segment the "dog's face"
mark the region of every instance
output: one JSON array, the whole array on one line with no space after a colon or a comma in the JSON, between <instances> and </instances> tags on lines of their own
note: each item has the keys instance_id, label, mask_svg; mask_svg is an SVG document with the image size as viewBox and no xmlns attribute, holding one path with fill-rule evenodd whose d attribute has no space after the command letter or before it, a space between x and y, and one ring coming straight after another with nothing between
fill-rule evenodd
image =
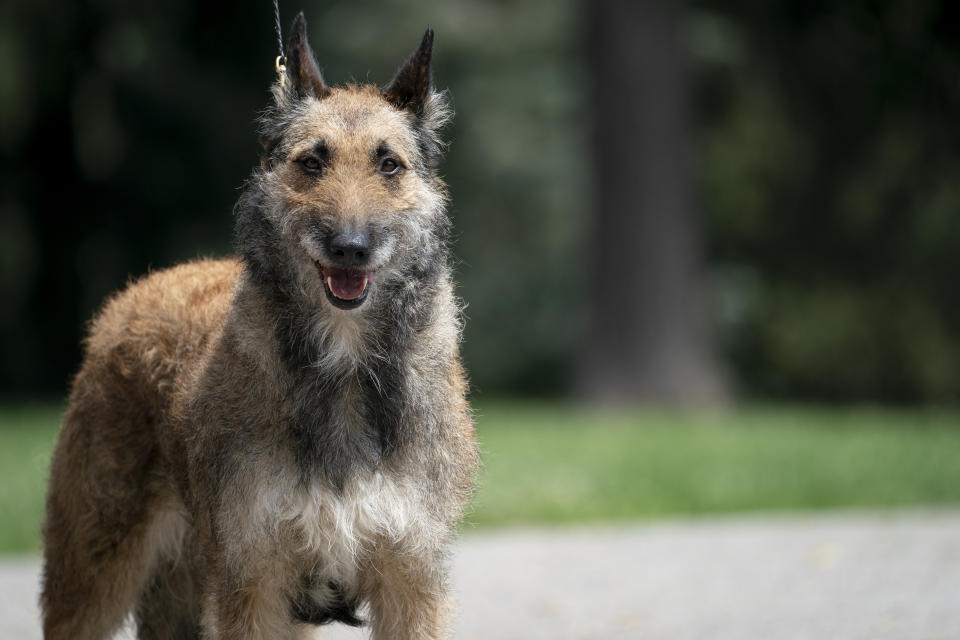
<instances>
[{"instance_id":1,"label":"dog's face","mask_svg":"<svg viewBox=\"0 0 960 640\"><path fill-rule=\"evenodd\" d=\"M283 270L296 279L296 289L317 305L326 305L329 312L359 313L402 283L410 283L410 275L429 260L443 241L437 231L445 228L444 187L434 171L440 150L435 131L447 115L441 99L430 87L431 31L385 90L369 85L330 89L324 83L308 46L302 16L297 16L288 50L286 75L274 91L276 106L263 117L265 154L259 176L264 217L288 268Z\"/></svg>"},{"instance_id":2,"label":"dog's face","mask_svg":"<svg viewBox=\"0 0 960 640\"><path fill-rule=\"evenodd\" d=\"M410 114L389 104L377 89L367 87L331 90L323 99L307 99L299 108L298 117L290 123L275 154L280 156L265 176L278 200L274 208L286 246L308 286L312 280L322 287L323 299L339 310L359 309L377 288L377 283L416 256L409 255L422 247L423 217L433 215L443 200L427 167L410 122Z\"/></svg>"}]
</instances>

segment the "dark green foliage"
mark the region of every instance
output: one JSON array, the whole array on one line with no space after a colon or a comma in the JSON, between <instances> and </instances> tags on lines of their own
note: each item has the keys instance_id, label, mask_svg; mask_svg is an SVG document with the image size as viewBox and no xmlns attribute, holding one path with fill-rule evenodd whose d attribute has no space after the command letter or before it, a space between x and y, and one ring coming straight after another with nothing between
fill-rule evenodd
<instances>
[{"instance_id":1,"label":"dark green foliage","mask_svg":"<svg viewBox=\"0 0 960 640\"><path fill-rule=\"evenodd\" d=\"M744 392L762 395L956 402L960 387L960 298L954 293L960 266L960 37L956 7L943 0L887 0L840 2L702 0L689 6L688 32L697 89L699 195L714 286L714 313L729 365ZM62 389L77 364L83 324L104 297L131 277L199 254L216 255L230 251L231 210L240 185L259 158L254 119L267 104L275 54L271 3L248 0L217 6L179 0L157 3L30 2L13 0L0 8L0 376L2 390ZM445 135L453 143L440 169L452 188L460 292L469 304L464 352L473 380L481 390L564 391L569 380L584 309L585 265L581 240L589 210L589 77L582 56L581 9L574 0L435 3L326 0L281 5L283 25L302 7L311 25L311 41L326 82L369 81L385 85L396 71L397 53L408 51L428 25L437 32L433 74L439 88L449 87L457 115Z\"/></svg>"},{"instance_id":2,"label":"dark green foliage","mask_svg":"<svg viewBox=\"0 0 960 640\"><path fill-rule=\"evenodd\" d=\"M960 110L960 33L951 3L890 0L879 2L707 2L709 13L699 13L700 32L711 44L701 63L702 196L719 302L719 316L729 355L746 387L755 393L840 399L861 398L955 402L960 396L960 299L956 294L960 260L960 137L957 115Z\"/></svg>"},{"instance_id":3,"label":"dark green foliage","mask_svg":"<svg viewBox=\"0 0 960 640\"><path fill-rule=\"evenodd\" d=\"M0 10L0 59L0 176L0 335L5 349L0 362L0 385L5 389L62 389L78 361L82 325L104 298L131 277L199 254L220 255L230 251L231 212L239 187L259 158L255 116L268 105L275 54L271 3L245 0L215 9L182 0L142 5L78 3L63 7L15 0ZM399 55L409 51L429 25L437 34L433 74L439 88L449 88L458 116L443 134L454 143L439 169L450 182L457 228L460 292L470 304L466 351L474 380L483 387L506 386L558 389L572 349L579 310L575 268L567 259L583 207L582 121L577 113L580 76L572 2L457 3L323 1L281 5L283 25L302 7L311 26L311 43L328 84L367 80L385 86L397 70Z\"/></svg>"},{"instance_id":4,"label":"dark green foliage","mask_svg":"<svg viewBox=\"0 0 960 640\"><path fill-rule=\"evenodd\" d=\"M258 157L252 117L265 103L273 65L269 19L252 20L254 2L213 5L175 1L162 3L30 2L15 0L0 9L0 47L14 54L0 56L0 155L3 165L0 175L0 337L5 348L0 363L0 384L5 389L62 389L78 362L82 326L105 297L132 276L194 256L227 253L230 244L231 210L239 186Z\"/></svg>"}]
</instances>

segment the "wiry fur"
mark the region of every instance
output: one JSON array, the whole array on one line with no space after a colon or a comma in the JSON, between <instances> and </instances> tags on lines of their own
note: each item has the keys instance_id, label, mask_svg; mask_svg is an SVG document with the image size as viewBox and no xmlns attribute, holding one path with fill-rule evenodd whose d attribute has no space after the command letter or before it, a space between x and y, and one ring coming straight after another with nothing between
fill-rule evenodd
<instances>
[{"instance_id":1,"label":"wiry fur","mask_svg":"<svg viewBox=\"0 0 960 640\"><path fill-rule=\"evenodd\" d=\"M288 638L306 623L359 622L358 609L366 606L375 639L440 638L448 634L452 607L447 594L445 550L469 494L477 458L458 347L460 324L449 264L445 188L435 172L442 146L437 132L449 115L443 99L428 85L432 31L384 91L370 86L327 87L310 51L301 14L293 25L286 78L273 88L274 103L260 121L265 153L236 206L237 259L202 260L149 275L112 299L93 323L52 463L45 528L44 631L48 639L106 638L132 612L142 638ZM331 260L330 237L344 227L369 230L371 289L361 307L346 311L330 302L317 266ZM390 178L377 171L376 159L389 152L405 169ZM322 176L305 172L299 158L306 152L325 155Z\"/></svg>"}]
</instances>

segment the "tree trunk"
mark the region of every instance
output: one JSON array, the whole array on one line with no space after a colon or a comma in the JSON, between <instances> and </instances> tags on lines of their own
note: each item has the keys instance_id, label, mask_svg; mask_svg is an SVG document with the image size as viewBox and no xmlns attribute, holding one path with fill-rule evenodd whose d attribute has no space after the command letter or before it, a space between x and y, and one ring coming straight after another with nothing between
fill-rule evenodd
<instances>
[{"instance_id":1,"label":"tree trunk","mask_svg":"<svg viewBox=\"0 0 960 640\"><path fill-rule=\"evenodd\" d=\"M595 207L592 228L580 255L592 268L588 282L589 317L576 377L577 392L586 399L605 401L643 401L677 404L711 402L723 397L723 385L715 359L704 299L705 285L694 208L687 58L681 30L684 3L667 0L588 0L590 66L594 85L592 94Z\"/></svg>"}]
</instances>

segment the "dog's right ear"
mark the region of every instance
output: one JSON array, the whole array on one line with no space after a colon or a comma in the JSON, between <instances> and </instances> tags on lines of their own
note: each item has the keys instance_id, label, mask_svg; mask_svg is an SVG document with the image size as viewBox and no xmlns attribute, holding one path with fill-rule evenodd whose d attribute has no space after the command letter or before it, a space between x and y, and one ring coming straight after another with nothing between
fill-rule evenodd
<instances>
[{"instance_id":1,"label":"dog's right ear","mask_svg":"<svg viewBox=\"0 0 960 640\"><path fill-rule=\"evenodd\" d=\"M307 39L306 21L301 11L294 19L291 27L285 56L286 60L285 69L271 90L274 98L274 105L263 112L260 118L260 141L263 148L260 165L267 170L277 159L274 155L283 133L286 112L298 101L310 97L321 99L329 95L330 89L325 83Z\"/></svg>"},{"instance_id":2,"label":"dog's right ear","mask_svg":"<svg viewBox=\"0 0 960 640\"><path fill-rule=\"evenodd\" d=\"M331 92L324 81L307 38L305 17L302 11L295 17L291 27L286 53L286 82L294 97L300 99L308 97L323 98Z\"/></svg>"}]
</instances>

